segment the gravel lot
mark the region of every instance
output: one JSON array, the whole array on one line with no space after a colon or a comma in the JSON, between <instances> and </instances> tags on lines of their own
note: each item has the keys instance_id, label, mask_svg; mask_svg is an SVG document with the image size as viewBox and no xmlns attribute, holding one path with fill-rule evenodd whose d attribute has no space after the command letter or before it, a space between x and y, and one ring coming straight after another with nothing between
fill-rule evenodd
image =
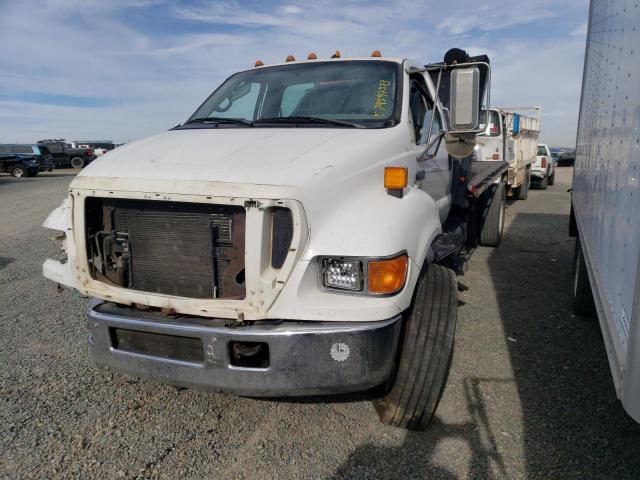
<instances>
[{"instance_id":1,"label":"gravel lot","mask_svg":"<svg viewBox=\"0 0 640 480\"><path fill-rule=\"evenodd\" d=\"M452 373L432 428L424 433L409 433L379 424L370 402L358 396L277 401L241 398L162 385L95 369L87 353L83 310L87 300L69 289L60 292L40 275L42 260L57 253L49 232L40 227L48 212L60 203L75 172L66 170L23 180L0 176L0 289L3 307L0 311L0 478L259 478L324 479L499 478L640 478L640 427L626 415L616 398L597 322L576 318L570 312L571 268L574 241L567 236L571 168L559 168L556 185L545 191L531 190L529 200L509 204L504 244L497 250L479 248L459 281L470 289L462 294Z\"/></svg>"}]
</instances>

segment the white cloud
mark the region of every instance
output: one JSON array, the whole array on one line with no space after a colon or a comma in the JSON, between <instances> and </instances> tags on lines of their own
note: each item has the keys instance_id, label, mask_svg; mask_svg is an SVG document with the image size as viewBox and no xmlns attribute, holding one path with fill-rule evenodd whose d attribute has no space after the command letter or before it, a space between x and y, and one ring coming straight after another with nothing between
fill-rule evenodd
<instances>
[{"instance_id":1,"label":"white cloud","mask_svg":"<svg viewBox=\"0 0 640 480\"><path fill-rule=\"evenodd\" d=\"M440 60L445 50L456 45L475 53L489 52L494 68L493 103L542 103L545 112L554 113L543 120L544 135L564 144L574 136L584 44L583 24L587 12L584 0L568 0L560 7L551 0L540 0L534 4L488 3L478 6L476 0L458 0L446 3L391 0L377 4L356 0L329 0L325 2L302 0L275 5L265 2L251 9L241 2L213 0L178 6L169 2L162 5L167 25L174 21L181 29L150 30L147 6L152 0L123 0L116 2L60 0L40 4L30 1L10 3L0 8L0 92L22 91L112 99L104 107L78 108L41 105L24 101L0 104L0 141L32 141L42 137L111 137L117 141L139 138L166 129L184 120L221 81L235 71L251 67L257 57L268 63L281 62L288 53L303 58L310 50L322 57L339 50L345 55L367 55L376 48L386 56L408 57L426 62ZM558 36L558 29L549 25L556 38L518 34L520 26L552 17L554 22L566 16L566 9L571 9L573 21L565 34ZM46 25L56 24L56 34L52 36Z\"/></svg>"},{"instance_id":2,"label":"white cloud","mask_svg":"<svg viewBox=\"0 0 640 480\"><path fill-rule=\"evenodd\" d=\"M573 36L586 36L588 27L588 24L585 22L579 27L572 31L570 35Z\"/></svg>"}]
</instances>

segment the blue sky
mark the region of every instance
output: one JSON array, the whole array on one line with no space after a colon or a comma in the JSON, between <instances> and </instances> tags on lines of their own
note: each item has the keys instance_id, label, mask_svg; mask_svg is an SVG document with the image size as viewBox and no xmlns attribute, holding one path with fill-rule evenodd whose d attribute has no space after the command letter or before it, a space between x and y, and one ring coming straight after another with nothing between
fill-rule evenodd
<instances>
[{"instance_id":1,"label":"blue sky","mask_svg":"<svg viewBox=\"0 0 640 480\"><path fill-rule=\"evenodd\" d=\"M426 62L440 61L445 50L454 46L490 55L493 67L492 104L496 106L535 105L543 106L542 139L554 145L575 145L588 7L588 0L531 0L527 2L468 0L430 1L389 0L382 2L366 2L358 0L300 1L248 1L80 0L18 1L0 0L0 142L29 142L44 138L110 138L118 142L134 140L162 131L184 121L222 80L236 71L251 67L257 57L268 63L282 61L288 53L301 57L314 50L321 58L339 49L344 56L363 56L378 48L386 56L398 56Z\"/></svg>"}]
</instances>

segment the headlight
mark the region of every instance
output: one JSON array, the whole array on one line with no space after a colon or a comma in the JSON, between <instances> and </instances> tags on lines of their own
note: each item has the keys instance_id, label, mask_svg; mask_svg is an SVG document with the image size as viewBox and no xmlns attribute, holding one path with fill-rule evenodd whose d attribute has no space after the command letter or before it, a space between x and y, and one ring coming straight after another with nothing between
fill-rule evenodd
<instances>
[{"instance_id":1,"label":"headlight","mask_svg":"<svg viewBox=\"0 0 640 480\"><path fill-rule=\"evenodd\" d=\"M389 257L379 258L337 258L325 257L321 259L322 282L324 287L328 289L343 290L372 295L391 295L399 292L405 286L408 270L408 255L403 252Z\"/></svg>"},{"instance_id":2,"label":"headlight","mask_svg":"<svg viewBox=\"0 0 640 480\"><path fill-rule=\"evenodd\" d=\"M362 262L359 260L345 260L329 258L323 259L323 278L325 287L339 289L355 291L361 291L363 288L363 275Z\"/></svg>"}]
</instances>

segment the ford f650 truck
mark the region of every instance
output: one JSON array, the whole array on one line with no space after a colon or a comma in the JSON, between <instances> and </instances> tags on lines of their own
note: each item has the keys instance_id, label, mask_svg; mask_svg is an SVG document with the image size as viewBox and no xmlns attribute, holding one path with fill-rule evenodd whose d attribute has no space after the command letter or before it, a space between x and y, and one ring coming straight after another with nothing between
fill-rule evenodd
<instances>
[{"instance_id":1,"label":"ford f650 truck","mask_svg":"<svg viewBox=\"0 0 640 480\"><path fill-rule=\"evenodd\" d=\"M591 0L573 182L570 233L576 238L573 286L575 312L580 315L598 316L616 392L626 410L636 421L640 422L640 228L638 213L640 209L640 102L638 48L640 44L640 7L637 1L623 0L612 3L601 0Z\"/></svg>"},{"instance_id":2,"label":"ford f650 truck","mask_svg":"<svg viewBox=\"0 0 640 480\"><path fill-rule=\"evenodd\" d=\"M88 311L89 347L96 364L169 383L250 396L277 396L338 393L371 390L381 419L388 424L413 429L426 428L438 403L447 378L457 318L457 285L455 271L479 243L497 247L503 234L506 163L478 161L475 134L484 131L479 112L489 104L490 67L487 57L472 57L454 48L437 64L425 65L404 59L373 57L294 60L271 66L261 65L229 77L185 123L159 135L111 151L109 162L91 164L72 181L66 201L50 215L43 226L59 231L67 261L45 260L44 276L94 298Z\"/></svg>"}]
</instances>

